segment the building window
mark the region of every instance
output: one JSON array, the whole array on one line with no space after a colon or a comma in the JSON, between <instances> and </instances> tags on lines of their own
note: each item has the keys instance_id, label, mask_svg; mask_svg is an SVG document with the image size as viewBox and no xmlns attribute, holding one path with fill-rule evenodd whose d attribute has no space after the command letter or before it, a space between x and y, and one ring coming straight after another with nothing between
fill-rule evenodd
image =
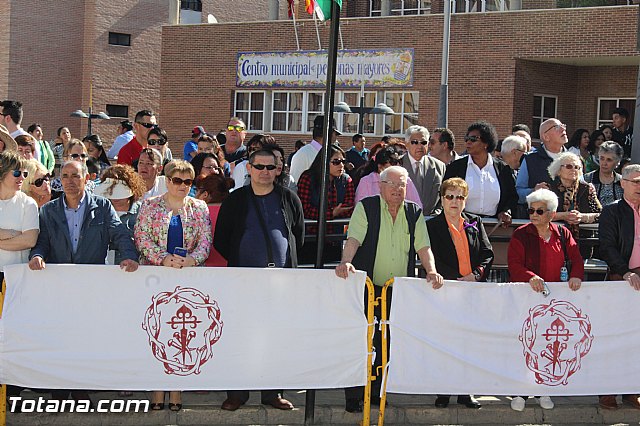
<instances>
[{"instance_id":1,"label":"building window","mask_svg":"<svg viewBox=\"0 0 640 426\"><path fill-rule=\"evenodd\" d=\"M431 0L390 0L391 16L427 14L430 13L431 7ZM382 0L370 0L370 16L382 16Z\"/></svg>"},{"instance_id":2,"label":"building window","mask_svg":"<svg viewBox=\"0 0 640 426\"><path fill-rule=\"evenodd\" d=\"M273 92L272 105L272 130L283 132L301 132L303 120L304 92Z\"/></svg>"},{"instance_id":3,"label":"building window","mask_svg":"<svg viewBox=\"0 0 640 426\"><path fill-rule=\"evenodd\" d=\"M636 102L635 98L598 98L598 116L597 127L604 124L612 124L612 114L614 109L619 107L624 108L629 112L630 116L627 124L632 127L635 114L635 108Z\"/></svg>"},{"instance_id":4,"label":"building window","mask_svg":"<svg viewBox=\"0 0 640 426\"><path fill-rule=\"evenodd\" d=\"M109 44L111 45L130 46L131 44L131 35L129 34L121 33L109 32Z\"/></svg>"},{"instance_id":5,"label":"building window","mask_svg":"<svg viewBox=\"0 0 640 426\"><path fill-rule=\"evenodd\" d=\"M534 103L532 121L532 138L536 139L540 139L539 128L541 123L546 120L557 116L557 96L543 95L534 95Z\"/></svg>"},{"instance_id":6,"label":"building window","mask_svg":"<svg viewBox=\"0 0 640 426\"><path fill-rule=\"evenodd\" d=\"M407 128L418 123L418 118L419 96L418 92L385 92L385 104L394 110L395 114L385 116L385 127L384 134L393 135L399 135L403 134Z\"/></svg>"},{"instance_id":7,"label":"building window","mask_svg":"<svg viewBox=\"0 0 640 426\"><path fill-rule=\"evenodd\" d=\"M128 118L129 115L128 110L128 106L124 105L107 104L106 107L106 113L109 117L114 118Z\"/></svg>"},{"instance_id":8,"label":"building window","mask_svg":"<svg viewBox=\"0 0 640 426\"><path fill-rule=\"evenodd\" d=\"M517 10L521 4L521 1L509 0L455 0L454 12L457 13L485 12L496 11L502 11Z\"/></svg>"},{"instance_id":9,"label":"building window","mask_svg":"<svg viewBox=\"0 0 640 426\"><path fill-rule=\"evenodd\" d=\"M307 114L306 112L307 120L307 132L311 132L313 128L314 121L317 115L324 115L324 92L307 92Z\"/></svg>"},{"instance_id":10,"label":"building window","mask_svg":"<svg viewBox=\"0 0 640 426\"><path fill-rule=\"evenodd\" d=\"M190 10L198 12L202 12L202 2L199 0L181 0L181 10Z\"/></svg>"},{"instance_id":11,"label":"building window","mask_svg":"<svg viewBox=\"0 0 640 426\"><path fill-rule=\"evenodd\" d=\"M264 128L264 106L265 92L257 92L239 91L235 93L235 106L234 115L242 119L247 126L247 130L252 131L262 131Z\"/></svg>"},{"instance_id":12,"label":"building window","mask_svg":"<svg viewBox=\"0 0 640 426\"><path fill-rule=\"evenodd\" d=\"M359 133L358 124L359 114L355 113L345 113L339 115L341 116L340 121L337 125L341 132L351 134ZM365 114L363 118L363 125L362 134L374 134L375 132L377 115L371 114ZM360 98L361 92L342 92L339 97L339 98L351 107L359 107L360 103ZM375 107L377 104L377 92L364 92L364 107Z\"/></svg>"}]
</instances>

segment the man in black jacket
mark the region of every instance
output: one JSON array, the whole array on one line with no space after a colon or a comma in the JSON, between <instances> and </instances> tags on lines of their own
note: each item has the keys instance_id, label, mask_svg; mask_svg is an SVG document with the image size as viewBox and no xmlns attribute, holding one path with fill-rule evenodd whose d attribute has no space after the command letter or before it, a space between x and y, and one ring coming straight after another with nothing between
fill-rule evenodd
<instances>
[{"instance_id":1,"label":"man in black jacket","mask_svg":"<svg viewBox=\"0 0 640 426\"><path fill-rule=\"evenodd\" d=\"M297 195L288 189L275 185L276 171L276 159L271 151L261 150L252 153L247 164L251 184L238 189L229 195L222 204L217 220L213 245L228 262L228 266L241 267L268 267L289 268L297 266L297 248L302 245L304 237L304 219L302 205ZM279 409L288 410L293 409L293 405L281 396L282 391L265 389L262 393L262 403ZM235 411L249 399L249 391L227 391L228 398L223 402L221 409Z\"/></svg>"},{"instance_id":2,"label":"man in black jacket","mask_svg":"<svg viewBox=\"0 0 640 426\"><path fill-rule=\"evenodd\" d=\"M632 164L623 169L621 185L624 192L623 199L617 201L604 207L599 218L599 248L602 259L606 261L609 268L609 280L626 280L636 290L640 290L640 242L637 231L640 227L640 165ZM618 408L615 395L604 395L599 398L600 407L607 409L614 409ZM640 399L638 394L623 395L622 400L636 408L640 409Z\"/></svg>"}]
</instances>

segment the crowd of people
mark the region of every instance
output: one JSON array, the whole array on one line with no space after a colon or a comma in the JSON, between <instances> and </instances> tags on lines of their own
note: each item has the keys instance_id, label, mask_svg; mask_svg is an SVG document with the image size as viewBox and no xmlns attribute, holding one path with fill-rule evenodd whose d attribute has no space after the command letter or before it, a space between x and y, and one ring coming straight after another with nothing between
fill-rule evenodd
<instances>
[{"instance_id":1,"label":"crowd of people","mask_svg":"<svg viewBox=\"0 0 640 426\"><path fill-rule=\"evenodd\" d=\"M173 157L168 136L152 110L138 111L133 122L121 121L118 136L108 151L99 135L73 138L68 127L60 127L52 144L44 141L42 126L34 122L25 132L21 127L23 111L20 102L3 100L0 144L0 266L26 262L31 270L43 270L47 264L113 264L134 273L140 264L178 268L210 266L294 268L314 261L320 245L316 236L317 228L304 222L319 219L321 206L325 204L327 220L342 219L329 224L324 249L324 262L337 264L335 274L343 279L357 269L368 272L379 298L383 284L393 277L416 276L418 258L429 285L437 291L447 279L473 283L488 280L495 256L482 219L493 218L507 228L515 217L530 221L513 232L508 251L508 271L512 282L528 282L534 292L545 292L548 283L565 281L571 290L579 291L584 275L584 259L594 253L579 246L583 223L600 223L598 254L609 266L609 280L624 280L640 291L640 239L634 238L640 226L640 165L627 163L631 149L629 114L620 108L613 113L612 123L592 132L578 128L569 141L564 123L553 117L539 124L540 145L533 147L530 129L524 125L513 126L512 134L500 139L494 125L482 120L470 124L464 135L463 153L455 153L455 138L451 129L410 125L403 138L385 137L369 149L362 134L352 136L352 146L343 149L333 118L329 122L327 203L321 203L323 129L325 116L315 117L310 144L299 141L289 157L273 135L257 134L245 142L248 128L240 117L231 117L225 130L213 135L198 125L182 149L182 159ZM294 408L280 390L263 390L261 403L285 410ZM364 398L364 388L345 389L346 411L361 412ZM221 409L235 411L248 400L249 391L229 391ZM86 390L56 390L53 398L89 399ZM166 392L157 389L152 395L152 410L163 410ZM459 395L456 402L470 408L482 407L473 395ZM182 409L181 392L169 392L169 410ZM616 396L600 396L602 408L617 409ZM526 396L514 396L511 405L514 410L524 410ZM638 395L623 395L623 401L640 410ZM373 382L372 403L379 403L380 377ZM543 409L553 409L553 401L546 395L537 399ZM450 395L437 395L436 407L448 407ZM381 347L380 334L374 333L374 347ZM20 392L20 388L10 387L9 396ZM349 221L345 239L343 225Z\"/></svg>"}]
</instances>

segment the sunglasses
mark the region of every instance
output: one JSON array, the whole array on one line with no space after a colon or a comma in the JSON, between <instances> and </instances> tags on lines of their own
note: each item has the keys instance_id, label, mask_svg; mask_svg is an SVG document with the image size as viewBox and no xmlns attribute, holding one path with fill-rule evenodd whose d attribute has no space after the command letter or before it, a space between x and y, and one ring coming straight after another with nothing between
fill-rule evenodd
<instances>
[{"instance_id":1,"label":"sunglasses","mask_svg":"<svg viewBox=\"0 0 640 426\"><path fill-rule=\"evenodd\" d=\"M17 178L21 176L24 178L27 178L28 174L28 171L14 170L13 169L12 175L13 173L13 177Z\"/></svg>"},{"instance_id":2,"label":"sunglasses","mask_svg":"<svg viewBox=\"0 0 640 426\"><path fill-rule=\"evenodd\" d=\"M135 122L138 124L148 129L151 129L157 125L152 123L151 123Z\"/></svg>"},{"instance_id":3,"label":"sunglasses","mask_svg":"<svg viewBox=\"0 0 640 426\"><path fill-rule=\"evenodd\" d=\"M192 185L193 181L193 179L182 179L177 177L173 177L169 180L175 185L181 185L183 184L189 187Z\"/></svg>"},{"instance_id":4,"label":"sunglasses","mask_svg":"<svg viewBox=\"0 0 640 426\"><path fill-rule=\"evenodd\" d=\"M475 136L475 135L473 136L465 136L464 140L466 141L464 142L470 142L474 143L481 140L481 137L479 136Z\"/></svg>"},{"instance_id":5,"label":"sunglasses","mask_svg":"<svg viewBox=\"0 0 640 426\"><path fill-rule=\"evenodd\" d=\"M245 130L245 127L240 125L228 125L227 130L230 131L234 131L241 132Z\"/></svg>"},{"instance_id":6,"label":"sunglasses","mask_svg":"<svg viewBox=\"0 0 640 426\"><path fill-rule=\"evenodd\" d=\"M423 144L421 145L426 146L429 142L426 140L412 140L411 139L410 144L414 145Z\"/></svg>"},{"instance_id":7,"label":"sunglasses","mask_svg":"<svg viewBox=\"0 0 640 426\"><path fill-rule=\"evenodd\" d=\"M344 159L333 159L332 161L331 159L331 164L337 166L342 164L346 164L346 160Z\"/></svg>"},{"instance_id":8,"label":"sunglasses","mask_svg":"<svg viewBox=\"0 0 640 426\"><path fill-rule=\"evenodd\" d=\"M564 167L568 170L573 170L573 169L577 170L581 170L583 166L579 165L568 164L564 164L560 166L563 167Z\"/></svg>"},{"instance_id":9,"label":"sunglasses","mask_svg":"<svg viewBox=\"0 0 640 426\"><path fill-rule=\"evenodd\" d=\"M546 213L546 210L540 209L541 208L537 209L529 208L527 211L529 215L533 215L535 213L539 215L544 215L542 214Z\"/></svg>"},{"instance_id":10,"label":"sunglasses","mask_svg":"<svg viewBox=\"0 0 640 426\"><path fill-rule=\"evenodd\" d=\"M252 167L260 171L265 169L265 167L268 171L272 171L276 169L278 167L275 165L271 165L255 164L251 164Z\"/></svg>"},{"instance_id":11,"label":"sunglasses","mask_svg":"<svg viewBox=\"0 0 640 426\"><path fill-rule=\"evenodd\" d=\"M52 177L48 174L43 177L35 180L34 179L33 185L36 187L41 187L42 185L45 181L48 182L49 182L51 178Z\"/></svg>"},{"instance_id":12,"label":"sunglasses","mask_svg":"<svg viewBox=\"0 0 640 426\"><path fill-rule=\"evenodd\" d=\"M74 159L75 160L79 159L83 159L83 160L88 158L88 155L83 153L81 154L70 154L70 158Z\"/></svg>"},{"instance_id":13,"label":"sunglasses","mask_svg":"<svg viewBox=\"0 0 640 426\"><path fill-rule=\"evenodd\" d=\"M148 145L154 146L155 145L164 145L168 142L166 140L162 139L148 139Z\"/></svg>"},{"instance_id":14,"label":"sunglasses","mask_svg":"<svg viewBox=\"0 0 640 426\"><path fill-rule=\"evenodd\" d=\"M451 200L450 201L455 199L461 201L466 199L466 197L461 195L446 194L442 196L447 200Z\"/></svg>"}]
</instances>

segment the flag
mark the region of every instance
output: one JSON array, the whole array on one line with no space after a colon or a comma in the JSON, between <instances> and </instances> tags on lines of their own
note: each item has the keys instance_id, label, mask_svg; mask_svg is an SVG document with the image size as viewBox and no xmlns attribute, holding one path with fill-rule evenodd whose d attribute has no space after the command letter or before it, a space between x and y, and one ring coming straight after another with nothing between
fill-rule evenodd
<instances>
[{"instance_id":1,"label":"flag","mask_svg":"<svg viewBox=\"0 0 640 426\"><path fill-rule=\"evenodd\" d=\"M342 0L305 0L306 6L306 11L310 14L316 13L316 14L320 20L325 21L331 19L331 9L332 1L336 2L341 9L342 5Z\"/></svg>"},{"instance_id":2,"label":"flag","mask_svg":"<svg viewBox=\"0 0 640 426\"><path fill-rule=\"evenodd\" d=\"M287 6L289 20L290 19L294 17L294 1L296 0L287 0Z\"/></svg>"}]
</instances>

